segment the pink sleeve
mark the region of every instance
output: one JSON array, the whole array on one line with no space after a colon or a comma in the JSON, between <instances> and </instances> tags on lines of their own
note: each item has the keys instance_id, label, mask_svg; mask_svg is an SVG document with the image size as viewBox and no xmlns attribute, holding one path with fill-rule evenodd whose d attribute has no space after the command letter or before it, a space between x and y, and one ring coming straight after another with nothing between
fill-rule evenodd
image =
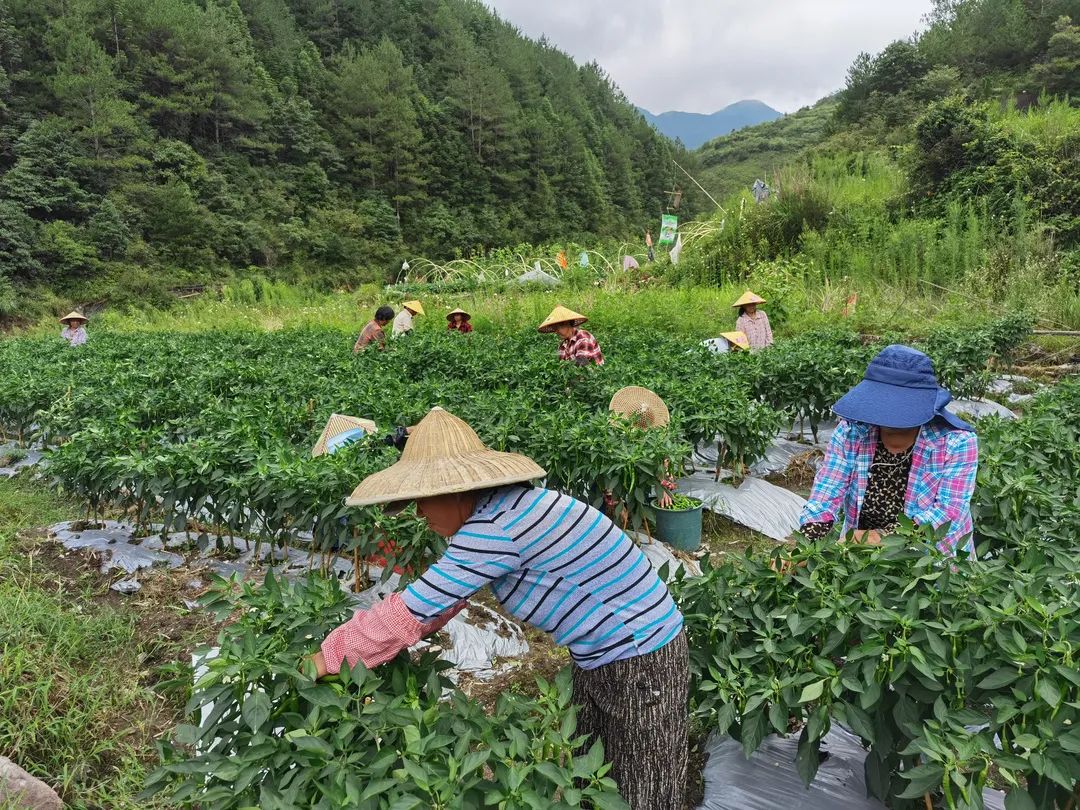
<instances>
[{"instance_id":1,"label":"pink sleeve","mask_svg":"<svg viewBox=\"0 0 1080 810\"><path fill-rule=\"evenodd\" d=\"M771 329L771 325L766 312L765 317L765 330L767 342L768 344L772 344L774 341L773 334Z\"/></svg>"},{"instance_id":2,"label":"pink sleeve","mask_svg":"<svg viewBox=\"0 0 1080 810\"><path fill-rule=\"evenodd\" d=\"M370 669L393 659L401 650L413 645L423 636L439 630L464 607L465 603L461 602L437 618L427 623L420 623L408 609L399 593L394 593L368 610L357 611L351 619L332 631L322 643L321 647L329 674L339 672L343 660L348 660L351 667L360 661Z\"/></svg>"}]
</instances>

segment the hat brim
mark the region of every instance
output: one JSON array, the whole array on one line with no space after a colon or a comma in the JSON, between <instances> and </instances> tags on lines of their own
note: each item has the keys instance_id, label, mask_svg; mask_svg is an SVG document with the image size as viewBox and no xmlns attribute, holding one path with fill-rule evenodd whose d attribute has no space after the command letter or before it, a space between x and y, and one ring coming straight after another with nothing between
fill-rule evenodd
<instances>
[{"instance_id":1,"label":"hat brim","mask_svg":"<svg viewBox=\"0 0 1080 810\"><path fill-rule=\"evenodd\" d=\"M345 501L347 506L366 506L399 502L490 488L539 479L546 476L546 471L529 458L518 454L487 450L482 450L437 460L400 461L388 468L365 478Z\"/></svg>"},{"instance_id":2,"label":"hat brim","mask_svg":"<svg viewBox=\"0 0 1080 810\"><path fill-rule=\"evenodd\" d=\"M893 385L870 380L863 380L834 404L833 410L840 418L888 428L905 429L923 426L933 420L938 414L936 404L940 388L915 388Z\"/></svg>"},{"instance_id":3,"label":"hat brim","mask_svg":"<svg viewBox=\"0 0 1080 810\"><path fill-rule=\"evenodd\" d=\"M575 327L578 327L586 323L588 319L584 317L580 318L556 322L542 325L537 329L541 333L549 334L555 332L560 325L569 324Z\"/></svg>"}]
</instances>

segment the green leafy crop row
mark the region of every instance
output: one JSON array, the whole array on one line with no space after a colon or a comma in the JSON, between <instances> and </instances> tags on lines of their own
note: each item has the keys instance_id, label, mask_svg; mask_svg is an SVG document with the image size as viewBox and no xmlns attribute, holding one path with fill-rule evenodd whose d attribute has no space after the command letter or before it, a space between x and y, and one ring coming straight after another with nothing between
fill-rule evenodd
<instances>
[{"instance_id":1,"label":"green leafy crop row","mask_svg":"<svg viewBox=\"0 0 1080 810\"><path fill-rule=\"evenodd\" d=\"M790 566L779 564L780 550L767 559L751 556L706 569L703 578L682 580L675 588L687 622L691 653L693 714L705 728L734 734L751 753L768 733L801 728L797 765L807 783L818 770L820 740L835 719L846 724L867 744L866 777L871 792L897 810L917 810L925 793L938 794L949 810L982 808L982 789L994 771L1009 791L1008 810L1071 808L1080 780L1080 424L1080 380L1072 380L1039 397L1023 420L980 422L982 455L975 509L980 559L948 561L935 552L933 531L906 526L880 548L836 542L836 536L798 546Z\"/></svg>"},{"instance_id":2,"label":"green leafy crop row","mask_svg":"<svg viewBox=\"0 0 1080 810\"><path fill-rule=\"evenodd\" d=\"M384 427L413 424L433 405L442 405L468 421L491 447L528 454L547 469L549 484L599 505L606 490L625 505L635 527L650 518L653 491L669 460L678 468L694 443L721 440L721 463L740 468L762 456L785 419L821 420L834 400L859 378L875 347L844 331L809 335L756 354L717 355L648 329L605 335L606 366L582 369L556 360L553 341L530 332L506 335L416 335L384 352L350 353L350 336L326 328L274 333L221 332L198 334L99 335L76 352L57 341L16 340L0 343L0 428L19 437L39 436L51 448L50 473L96 511L109 503L132 508L142 523L163 513L166 529L183 530L191 520L279 543L311 530L320 549L373 554L390 531L398 539L395 563L411 566L430 550L430 541L415 518L389 520L377 510L345 510L341 499L365 476L394 462L395 452L371 439L331 456L311 459L310 451L327 417L335 412L371 417ZM957 385L982 376L990 356L1004 353L1029 326L1017 317L955 335L930 350ZM671 426L655 431L635 431L607 417L606 406L615 390L630 383L655 389L674 413Z\"/></svg>"},{"instance_id":3,"label":"green leafy crop row","mask_svg":"<svg viewBox=\"0 0 1080 810\"><path fill-rule=\"evenodd\" d=\"M196 683L186 709L193 722L178 727L171 740L161 745L162 766L148 778L147 796L163 792L179 804L232 810L256 807L271 810L350 808L356 810L495 807L536 809L585 807L625 810L598 742L586 747L576 730L575 711L570 702L569 669L551 683L540 679L537 699L504 693L490 715L438 674L449 665L430 652L411 660L406 653L373 671L345 666L341 674L316 682L311 663L303 673L300 665L328 630L348 617L351 605L335 582L315 576L300 582L280 581L270 572L260 588L245 584L240 591L220 580L202 602L220 617L238 616L219 636L217 653Z\"/></svg>"}]
</instances>

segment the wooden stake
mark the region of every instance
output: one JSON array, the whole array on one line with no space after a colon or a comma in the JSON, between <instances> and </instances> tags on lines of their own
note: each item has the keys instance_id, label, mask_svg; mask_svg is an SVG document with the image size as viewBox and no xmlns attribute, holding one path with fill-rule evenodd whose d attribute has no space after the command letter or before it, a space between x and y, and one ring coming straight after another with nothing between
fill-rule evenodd
<instances>
[{"instance_id":1,"label":"wooden stake","mask_svg":"<svg viewBox=\"0 0 1080 810\"><path fill-rule=\"evenodd\" d=\"M926 810L934 810L932 800L929 792L924 794L924 799Z\"/></svg>"},{"instance_id":2,"label":"wooden stake","mask_svg":"<svg viewBox=\"0 0 1080 810\"><path fill-rule=\"evenodd\" d=\"M360 593L361 589L361 576L360 557L358 548L354 548L353 556L354 566L354 593Z\"/></svg>"}]
</instances>

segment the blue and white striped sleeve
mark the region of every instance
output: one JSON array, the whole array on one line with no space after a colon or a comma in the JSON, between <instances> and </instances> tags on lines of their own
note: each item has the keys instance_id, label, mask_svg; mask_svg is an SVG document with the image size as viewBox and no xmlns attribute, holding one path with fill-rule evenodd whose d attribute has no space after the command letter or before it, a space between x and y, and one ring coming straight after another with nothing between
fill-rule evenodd
<instances>
[{"instance_id":1,"label":"blue and white striped sleeve","mask_svg":"<svg viewBox=\"0 0 1080 810\"><path fill-rule=\"evenodd\" d=\"M442 557L404 591L402 598L412 614L420 621L427 621L441 614L460 601L467 598L492 582L518 569L520 561L514 539L491 521L470 521L454 536Z\"/></svg>"}]
</instances>

